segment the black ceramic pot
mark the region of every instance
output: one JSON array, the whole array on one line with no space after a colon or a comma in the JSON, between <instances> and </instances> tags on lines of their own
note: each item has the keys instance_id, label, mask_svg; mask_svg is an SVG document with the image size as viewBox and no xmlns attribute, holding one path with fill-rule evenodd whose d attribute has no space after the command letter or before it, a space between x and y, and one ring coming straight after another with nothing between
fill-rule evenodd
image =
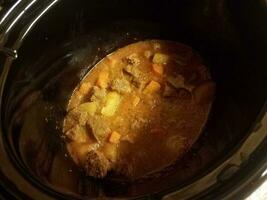
<instances>
[{"instance_id":1,"label":"black ceramic pot","mask_svg":"<svg viewBox=\"0 0 267 200\"><path fill-rule=\"evenodd\" d=\"M3 2L0 21L0 111L1 115L0 146L0 195L5 199L89 199L99 198L176 199L242 199L254 190L266 178L267 132L266 98L267 76L267 3L263 0L142 0L26 0ZM132 42L147 39L166 39L182 42L191 46L199 52L217 84L217 92L211 115L204 132L189 152L171 168L152 178L131 182L119 180L108 177L102 180L97 180L87 177L75 167L66 154L59 136L67 102L73 89L89 69L102 58L114 50Z\"/></svg>"}]
</instances>

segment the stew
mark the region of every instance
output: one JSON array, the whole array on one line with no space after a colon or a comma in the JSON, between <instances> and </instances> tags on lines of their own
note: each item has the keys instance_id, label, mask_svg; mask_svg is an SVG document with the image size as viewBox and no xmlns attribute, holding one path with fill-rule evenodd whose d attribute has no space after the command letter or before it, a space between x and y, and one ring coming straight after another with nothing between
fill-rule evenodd
<instances>
[{"instance_id":1,"label":"stew","mask_svg":"<svg viewBox=\"0 0 267 200\"><path fill-rule=\"evenodd\" d=\"M110 171L132 179L140 178L159 171L172 164L184 155L198 138L208 118L215 92L215 85L207 68L203 65L200 57L194 50L187 46L176 42L159 40L148 40L131 44L120 49L107 56L96 65L79 84L71 97L67 110L67 114L64 120L63 133L68 153L75 163L84 170L87 175L102 179Z\"/></svg>"}]
</instances>

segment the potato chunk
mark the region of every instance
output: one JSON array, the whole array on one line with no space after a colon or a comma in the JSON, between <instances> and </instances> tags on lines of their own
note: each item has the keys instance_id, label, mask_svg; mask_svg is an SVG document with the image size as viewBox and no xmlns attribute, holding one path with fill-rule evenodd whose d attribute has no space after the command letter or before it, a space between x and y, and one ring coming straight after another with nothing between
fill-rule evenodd
<instances>
[{"instance_id":1,"label":"potato chunk","mask_svg":"<svg viewBox=\"0 0 267 200\"><path fill-rule=\"evenodd\" d=\"M98 107L98 103L96 102L89 102L81 104L78 108L78 110L82 112L86 112L90 115L93 116L95 113Z\"/></svg>"},{"instance_id":2,"label":"potato chunk","mask_svg":"<svg viewBox=\"0 0 267 200\"><path fill-rule=\"evenodd\" d=\"M170 59L168 55L160 53L156 53L153 58L153 63L158 64L167 64L169 60Z\"/></svg>"},{"instance_id":3,"label":"potato chunk","mask_svg":"<svg viewBox=\"0 0 267 200\"><path fill-rule=\"evenodd\" d=\"M121 96L116 92L111 92L107 94L105 106L102 108L101 113L102 114L105 116L109 117L114 115L119 105L121 100Z\"/></svg>"},{"instance_id":4,"label":"potato chunk","mask_svg":"<svg viewBox=\"0 0 267 200\"><path fill-rule=\"evenodd\" d=\"M161 86L158 82L152 80L146 87L144 90L144 94L145 92L147 94L156 92L160 90Z\"/></svg>"}]
</instances>

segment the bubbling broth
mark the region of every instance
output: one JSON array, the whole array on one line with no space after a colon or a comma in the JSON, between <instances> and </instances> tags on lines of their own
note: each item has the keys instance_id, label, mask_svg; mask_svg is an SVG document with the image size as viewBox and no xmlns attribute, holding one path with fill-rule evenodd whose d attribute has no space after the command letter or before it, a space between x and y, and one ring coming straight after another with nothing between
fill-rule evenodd
<instances>
[{"instance_id":1,"label":"bubbling broth","mask_svg":"<svg viewBox=\"0 0 267 200\"><path fill-rule=\"evenodd\" d=\"M70 99L63 125L63 133L68 153L76 165L83 169L86 175L98 178L103 178L110 172L124 176L130 179L138 179L162 170L181 158L190 148L199 137L207 120L211 107L215 91L215 84L212 80L209 71L203 64L199 55L190 47L176 42L160 40L147 40L128 45L117 50L100 61L86 76L75 89Z\"/></svg>"}]
</instances>

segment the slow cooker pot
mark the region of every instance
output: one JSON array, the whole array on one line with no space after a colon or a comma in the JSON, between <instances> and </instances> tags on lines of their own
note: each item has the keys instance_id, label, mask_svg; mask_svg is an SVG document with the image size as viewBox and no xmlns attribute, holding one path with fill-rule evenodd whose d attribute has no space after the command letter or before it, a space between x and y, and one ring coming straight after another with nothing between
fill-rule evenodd
<instances>
[{"instance_id":1,"label":"slow cooker pot","mask_svg":"<svg viewBox=\"0 0 267 200\"><path fill-rule=\"evenodd\" d=\"M266 102L267 70L267 29L264 23L267 18L267 3L263 0L234 1L220 0L152 0L143 1L131 0L127 1L119 0L75 0L19 0L10 2L4 2L0 20L0 51L1 55L0 104L1 121L0 144L0 196L6 199L79 199L118 198L146 199L242 199L250 193L266 179L267 127ZM143 180L131 182L109 179L97 180L84 176L82 172L78 171L66 154L59 136L64 110L73 89L88 71L103 57L118 48L136 41L153 38L173 40L188 44L200 53L206 66L208 66L217 85L217 94L209 120L200 138L188 153L176 164L162 174ZM40 106L35 110L30 109L36 104Z\"/></svg>"}]
</instances>

